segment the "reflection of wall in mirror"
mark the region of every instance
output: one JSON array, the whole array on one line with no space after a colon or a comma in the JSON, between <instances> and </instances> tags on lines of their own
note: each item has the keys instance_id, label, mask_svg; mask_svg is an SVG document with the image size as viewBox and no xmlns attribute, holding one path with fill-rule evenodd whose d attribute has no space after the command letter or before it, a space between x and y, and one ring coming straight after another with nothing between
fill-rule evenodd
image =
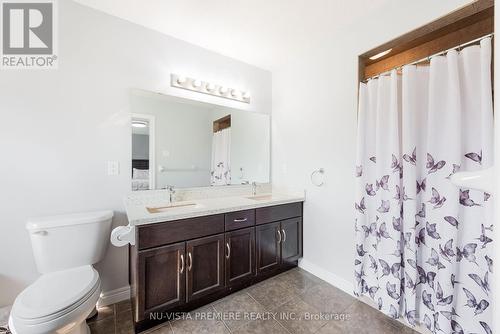
<instances>
[{"instance_id":1,"label":"reflection of wall in mirror","mask_svg":"<svg viewBox=\"0 0 500 334\"><path fill-rule=\"evenodd\" d=\"M204 107L200 106L169 101L159 97L151 97L133 94L131 100L133 113L138 113L155 115L156 123L155 142L156 172L156 189L164 189L168 184L177 187L189 187L210 186L211 142L211 115Z\"/></svg>"},{"instance_id":2,"label":"reflection of wall in mirror","mask_svg":"<svg viewBox=\"0 0 500 334\"><path fill-rule=\"evenodd\" d=\"M241 111L231 112L231 184L243 184L247 182L254 182L265 183L269 182L270 158L270 136L269 119L268 115ZM213 110L213 121L227 115L228 110Z\"/></svg>"},{"instance_id":3,"label":"reflection of wall in mirror","mask_svg":"<svg viewBox=\"0 0 500 334\"><path fill-rule=\"evenodd\" d=\"M132 159L149 159L149 135L137 134L132 134Z\"/></svg>"}]
</instances>

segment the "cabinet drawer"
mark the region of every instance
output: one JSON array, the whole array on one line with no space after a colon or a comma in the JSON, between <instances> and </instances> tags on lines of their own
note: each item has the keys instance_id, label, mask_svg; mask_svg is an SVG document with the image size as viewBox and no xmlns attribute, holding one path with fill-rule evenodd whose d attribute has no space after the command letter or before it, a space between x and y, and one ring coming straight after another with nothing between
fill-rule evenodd
<instances>
[{"instance_id":1,"label":"cabinet drawer","mask_svg":"<svg viewBox=\"0 0 500 334\"><path fill-rule=\"evenodd\" d=\"M302 202L297 202L299 203L295 203L259 208L256 209L256 224L261 224L278 221L291 218L298 217L302 216Z\"/></svg>"},{"instance_id":2,"label":"cabinet drawer","mask_svg":"<svg viewBox=\"0 0 500 334\"><path fill-rule=\"evenodd\" d=\"M255 210L251 209L253 210L249 210L234 212L232 212L225 214L225 231L229 231L246 227L250 227L255 225Z\"/></svg>"},{"instance_id":3,"label":"cabinet drawer","mask_svg":"<svg viewBox=\"0 0 500 334\"><path fill-rule=\"evenodd\" d=\"M202 237L224 232L224 215L216 215L192 218L162 223L158 223L145 226L139 226L138 231L138 246L139 250L191 239Z\"/></svg>"}]
</instances>

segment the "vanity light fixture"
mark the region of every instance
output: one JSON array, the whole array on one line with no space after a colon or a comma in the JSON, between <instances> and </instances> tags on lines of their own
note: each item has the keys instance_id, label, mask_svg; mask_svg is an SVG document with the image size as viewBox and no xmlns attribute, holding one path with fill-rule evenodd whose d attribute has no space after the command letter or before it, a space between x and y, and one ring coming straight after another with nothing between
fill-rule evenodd
<instances>
[{"instance_id":1,"label":"vanity light fixture","mask_svg":"<svg viewBox=\"0 0 500 334\"><path fill-rule=\"evenodd\" d=\"M388 54L392 51L392 47L391 49L386 50L377 54L368 58L371 60L375 60L384 56Z\"/></svg>"},{"instance_id":2,"label":"vanity light fixture","mask_svg":"<svg viewBox=\"0 0 500 334\"><path fill-rule=\"evenodd\" d=\"M176 88L180 88L192 91L206 94L214 96L221 97L233 100L246 103L250 103L250 93L247 91L240 90L221 85L219 85L197 79L182 76L174 74L171 74L171 86Z\"/></svg>"}]
</instances>

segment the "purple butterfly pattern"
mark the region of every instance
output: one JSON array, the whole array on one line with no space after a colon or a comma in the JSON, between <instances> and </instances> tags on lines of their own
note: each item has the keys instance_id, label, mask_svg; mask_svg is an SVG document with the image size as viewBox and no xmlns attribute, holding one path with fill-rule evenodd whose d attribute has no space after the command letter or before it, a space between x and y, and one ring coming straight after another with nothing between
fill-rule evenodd
<instances>
[{"instance_id":1,"label":"purple butterfly pattern","mask_svg":"<svg viewBox=\"0 0 500 334\"><path fill-rule=\"evenodd\" d=\"M415 147L412 152L411 155L405 154L403 155L403 159L407 162L408 162L413 165L416 166L416 147Z\"/></svg>"},{"instance_id":2,"label":"purple butterfly pattern","mask_svg":"<svg viewBox=\"0 0 500 334\"><path fill-rule=\"evenodd\" d=\"M472 152L465 154L465 157L471 160L480 164L482 164L482 151L481 151L478 153Z\"/></svg>"},{"instance_id":3,"label":"purple butterfly pattern","mask_svg":"<svg viewBox=\"0 0 500 334\"><path fill-rule=\"evenodd\" d=\"M484 220L478 222L473 232L467 215L455 208L460 207L464 210L483 210L486 202L491 198L490 193L452 188L449 178L459 171L461 166L481 166L484 157L481 150L464 152L461 159L449 160L439 152L427 153L426 161L417 160L417 146L400 155L394 153L386 156L368 157L363 162L367 170L356 169L356 176L360 181L360 193L355 208L361 223L356 230L358 238L355 261L356 273L356 296L364 295L373 300L381 311L393 318L402 318L411 326L422 325L434 333L451 331L451 333L489 332L491 284L489 280L493 269L493 261L491 256L492 224ZM474 319L477 326L472 329L469 319ZM464 229L468 231L465 236L459 237ZM366 174L379 176L368 178ZM375 163L366 165L366 161Z\"/></svg>"},{"instance_id":4,"label":"purple butterfly pattern","mask_svg":"<svg viewBox=\"0 0 500 334\"><path fill-rule=\"evenodd\" d=\"M369 184L367 183L365 187L366 193L366 194L370 196L374 196L376 195L376 191L373 188L373 184Z\"/></svg>"},{"instance_id":5,"label":"purple butterfly pattern","mask_svg":"<svg viewBox=\"0 0 500 334\"><path fill-rule=\"evenodd\" d=\"M469 194L470 190L464 190L460 189L460 192L459 201L461 205L470 207L477 206L482 206L471 199Z\"/></svg>"},{"instance_id":6,"label":"purple butterfly pattern","mask_svg":"<svg viewBox=\"0 0 500 334\"><path fill-rule=\"evenodd\" d=\"M435 162L433 157L431 154L427 153L427 162L426 167L428 170L428 174L434 173L443 168L446 164L447 163L443 160L441 160L437 162Z\"/></svg>"},{"instance_id":7,"label":"purple butterfly pattern","mask_svg":"<svg viewBox=\"0 0 500 334\"><path fill-rule=\"evenodd\" d=\"M441 208L446 200L446 197L440 195L440 193L434 188L432 188L432 196L430 200L428 202L431 204L433 204L433 208L436 209Z\"/></svg>"},{"instance_id":8,"label":"purple butterfly pattern","mask_svg":"<svg viewBox=\"0 0 500 334\"><path fill-rule=\"evenodd\" d=\"M424 178L420 183L417 179L416 184L416 193L418 194L422 191L426 192L426 178Z\"/></svg>"}]
</instances>

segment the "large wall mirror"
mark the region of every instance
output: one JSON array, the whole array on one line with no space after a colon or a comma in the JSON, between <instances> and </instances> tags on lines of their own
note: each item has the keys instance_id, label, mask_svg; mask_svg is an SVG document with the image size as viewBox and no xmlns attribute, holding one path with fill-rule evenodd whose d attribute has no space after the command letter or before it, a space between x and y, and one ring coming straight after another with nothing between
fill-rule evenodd
<instances>
[{"instance_id":1,"label":"large wall mirror","mask_svg":"<svg viewBox=\"0 0 500 334\"><path fill-rule=\"evenodd\" d=\"M132 130L132 178L131 182L132 190L164 189L168 186L185 187L221 186L247 184L253 182L266 183L270 181L270 115L246 111L135 89L131 94Z\"/></svg>"}]
</instances>

